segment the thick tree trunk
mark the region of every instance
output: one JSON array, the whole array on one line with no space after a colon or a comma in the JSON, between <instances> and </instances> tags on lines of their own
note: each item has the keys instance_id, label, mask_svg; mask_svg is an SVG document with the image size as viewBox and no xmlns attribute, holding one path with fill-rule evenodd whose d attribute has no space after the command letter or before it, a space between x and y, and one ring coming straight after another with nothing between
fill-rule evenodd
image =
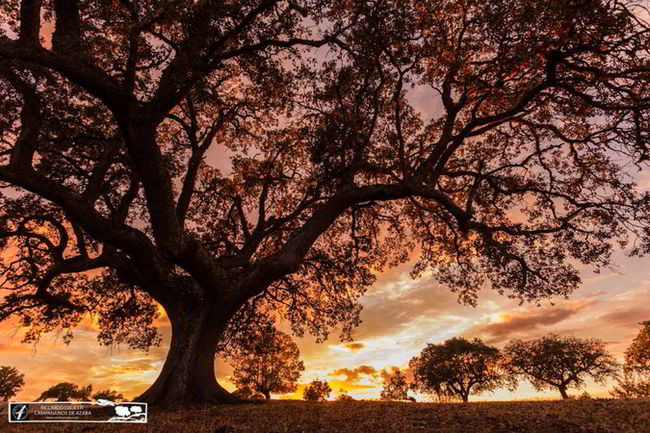
<instances>
[{"instance_id":1,"label":"thick tree trunk","mask_svg":"<svg viewBox=\"0 0 650 433\"><path fill-rule=\"evenodd\" d=\"M215 372L215 356L217 344L223 333L230 315L204 306L196 306L192 308L185 306L181 308L177 307L165 308L171 323L172 335L169 351L163 368L159 376L152 386L135 400L156 404L171 404L181 402L208 403L220 403L236 402L240 401L217 383Z\"/></svg>"},{"instance_id":2,"label":"thick tree trunk","mask_svg":"<svg viewBox=\"0 0 650 433\"><path fill-rule=\"evenodd\" d=\"M559 390L563 399L569 399L569 395L567 394L567 390L566 386L562 385L558 387Z\"/></svg>"},{"instance_id":3,"label":"thick tree trunk","mask_svg":"<svg viewBox=\"0 0 650 433\"><path fill-rule=\"evenodd\" d=\"M270 392L266 391L264 391L263 394L266 400L270 400L271 397Z\"/></svg>"},{"instance_id":4,"label":"thick tree trunk","mask_svg":"<svg viewBox=\"0 0 650 433\"><path fill-rule=\"evenodd\" d=\"M463 403L468 403L468 401L469 395L467 394L462 394L462 399Z\"/></svg>"}]
</instances>

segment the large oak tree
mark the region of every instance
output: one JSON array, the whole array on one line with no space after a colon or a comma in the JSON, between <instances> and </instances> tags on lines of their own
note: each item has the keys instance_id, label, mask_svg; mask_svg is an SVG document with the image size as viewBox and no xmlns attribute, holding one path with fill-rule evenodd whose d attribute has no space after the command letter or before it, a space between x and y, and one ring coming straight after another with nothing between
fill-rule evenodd
<instances>
[{"instance_id":1,"label":"large oak tree","mask_svg":"<svg viewBox=\"0 0 650 433\"><path fill-rule=\"evenodd\" d=\"M613 243L640 229L635 212L641 205L637 187L626 172L647 159L649 109L648 28L635 4L613 0L412 0L333 1L22 0L2 3L0 34L0 243L2 247L0 319L17 316L33 341L45 332L64 329L67 342L75 325L89 312L99 316L101 343L146 348L161 341L153 325L160 304L171 321L172 341L160 378L139 398L150 402L230 399L214 376L216 347L256 324L259 318L285 317L298 335L306 331L321 339L337 324L346 338L359 320L359 298L383 268L406 260L417 245L419 256L413 275L428 271L471 304L484 286L526 301L568 294L580 284L576 264L607 266ZM440 109L422 113L413 102L425 100Z\"/></svg>"}]
</instances>

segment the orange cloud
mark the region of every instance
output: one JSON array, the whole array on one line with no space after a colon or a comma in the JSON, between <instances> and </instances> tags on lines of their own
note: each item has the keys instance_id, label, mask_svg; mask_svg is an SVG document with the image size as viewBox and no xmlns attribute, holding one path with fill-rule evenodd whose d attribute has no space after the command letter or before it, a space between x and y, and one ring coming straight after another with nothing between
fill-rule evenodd
<instances>
[{"instance_id":1,"label":"orange cloud","mask_svg":"<svg viewBox=\"0 0 650 433\"><path fill-rule=\"evenodd\" d=\"M409 368L401 369L396 366L392 366L382 369L379 375L383 380L384 382L388 380L398 372L402 371L406 377L407 381L412 381L414 377L411 369Z\"/></svg>"},{"instance_id":2,"label":"orange cloud","mask_svg":"<svg viewBox=\"0 0 650 433\"><path fill-rule=\"evenodd\" d=\"M629 309L623 309L602 315L598 319L599 322L605 322L611 325L626 327L637 328L639 323L646 320L650 320L650 308L631 308Z\"/></svg>"},{"instance_id":3,"label":"orange cloud","mask_svg":"<svg viewBox=\"0 0 650 433\"><path fill-rule=\"evenodd\" d=\"M567 319L574 316L594 303L593 301L577 301L579 302L568 303L561 307L557 306L549 307L535 311L530 311L510 313L500 313L498 321L477 326L468 330L465 335L472 336L477 335L485 337L490 344L498 343L508 338L513 334L532 331L542 326L549 326L554 325Z\"/></svg>"},{"instance_id":4,"label":"orange cloud","mask_svg":"<svg viewBox=\"0 0 650 433\"><path fill-rule=\"evenodd\" d=\"M358 382L362 375L371 376L377 376L377 371L374 367L367 365L362 365L354 369L342 368L335 370L330 373L330 377L342 376L346 376L346 381L353 383Z\"/></svg>"},{"instance_id":5,"label":"orange cloud","mask_svg":"<svg viewBox=\"0 0 650 433\"><path fill-rule=\"evenodd\" d=\"M385 381L386 381L396 374L396 373L401 370L399 368L395 366L391 366L390 369L386 368L382 369L379 375Z\"/></svg>"},{"instance_id":6,"label":"orange cloud","mask_svg":"<svg viewBox=\"0 0 650 433\"><path fill-rule=\"evenodd\" d=\"M345 345L344 347L352 351L357 351L362 349L366 346L364 344L359 342L354 342L356 343L350 343Z\"/></svg>"}]
</instances>

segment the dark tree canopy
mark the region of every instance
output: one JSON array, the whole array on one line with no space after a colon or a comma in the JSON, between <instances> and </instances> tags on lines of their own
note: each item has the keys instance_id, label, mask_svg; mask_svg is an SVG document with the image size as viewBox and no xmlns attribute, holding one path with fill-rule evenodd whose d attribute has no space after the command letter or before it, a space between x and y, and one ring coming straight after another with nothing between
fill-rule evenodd
<instances>
[{"instance_id":1,"label":"dark tree canopy","mask_svg":"<svg viewBox=\"0 0 650 433\"><path fill-rule=\"evenodd\" d=\"M409 386L405 374L399 370L398 370L384 379L384 386L380 394L380 399L388 401L398 401L409 400L408 392Z\"/></svg>"},{"instance_id":2,"label":"dark tree canopy","mask_svg":"<svg viewBox=\"0 0 650 433\"><path fill-rule=\"evenodd\" d=\"M309 401L323 401L328 399L330 394L332 390L326 380L315 380L308 384L305 388L303 392L303 399Z\"/></svg>"},{"instance_id":3,"label":"dark tree canopy","mask_svg":"<svg viewBox=\"0 0 650 433\"><path fill-rule=\"evenodd\" d=\"M0 366L0 396L3 401L7 401L16 395L23 387L25 383L24 380L24 374L19 372L15 367L5 366Z\"/></svg>"},{"instance_id":4,"label":"dark tree canopy","mask_svg":"<svg viewBox=\"0 0 650 433\"><path fill-rule=\"evenodd\" d=\"M581 389L585 383L585 379L589 377L597 383L604 384L608 378L615 377L619 367L616 361L606 349L603 341L592 339L582 339L574 337L565 337L552 334L534 340L527 341L515 340L508 343L504 350L505 366L511 373L529 381L536 390L558 389L563 399L568 399L567 388Z\"/></svg>"},{"instance_id":5,"label":"dark tree canopy","mask_svg":"<svg viewBox=\"0 0 650 433\"><path fill-rule=\"evenodd\" d=\"M25 0L5 3L0 15L0 145L0 290L0 320L16 315L29 330L26 340L35 340L45 332L63 330L67 342L86 313L99 315L101 343L146 348L161 341L153 325L160 303L170 319L173 335L167 361L156 383L139 398L149 401L224 400L229 396L215 381L214 354L225 335L241 332L262 317L284 317L299 336L306 331L323 340L336 324L347 338L359 321L359 299L380 270L407 260L417 244L421 253L412 274L430 270L465 302L474 303L480 288L488 287L530 302L571 293L580 281L574 262L599 268L609 263L613 245L649 224L635 214L646 205L628 171L631 164L646 166L650 114L649 31L631 0L411 0L363 1L283 0L231 1L124 0L108 2L81 0ZM421 113L412 102L415 91L428 98L438 111Z\"/></svg>"},{"instance_id":6,"label":"dark tree canopy","mask_svg":"<svg viewBox=\"0 0 650 433\"><path fill-rule=\"evenodd\" d=\"M300 353L296 344L290 336L271 327L267 326L261 329L253 339L237 346L229 356L229 362L233 368L232 382L236 385L238 389L247 388L252 392L261 393L266 399L270 399L271 394L284 394L296 391L297 387L297 381L304 370L304 365L300 358Z\"/></svg>"},{"instance_id":7,"label":"dark tree canopy","mask_svg":"<svg viewBox=\"0 0 650 433\"><path fill-rule=\"evenodd\" d=\"M501 366L501 354L497 348L486 345L479 339L470 340L456 337L439 344L427 344L420 354L410 360L409 365L413 372L414 377L412 388L417 391L438 396L444 399L445 397L456 398L466 402L472 394L478 395L487 392L491 392L503 386L514 388L516 384L512 377L507 374Z\"/></svg>"},{"instance_id":8,"label":"dark tree canopy","mask_svg":"<svg viewBox=\"0 0 650 433\"><path fill-rule=\"evenodd\" d=\"M67 401L88 401L91 399L92 385L88 385L85 387L80 387L72 383L67 382L63 382L55 385L44 391L35 401L44 401L51 399L62 402Z\"/></svg>"}]
</instances>

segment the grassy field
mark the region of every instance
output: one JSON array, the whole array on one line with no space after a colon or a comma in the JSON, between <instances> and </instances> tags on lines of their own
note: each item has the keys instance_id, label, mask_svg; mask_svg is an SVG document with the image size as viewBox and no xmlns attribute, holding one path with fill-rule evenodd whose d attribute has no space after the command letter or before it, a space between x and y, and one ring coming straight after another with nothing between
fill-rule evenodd
<instances>
[{"instance_id":1,"label":"grassy field","mask_svg":"<svg viewBox=\"0 0 650 433\"><path fill-rule=\"evenodd\" d=\"M312 403L299 401L273 401L268 403L170 409L150 408L149 424L145 425L95 424L40 424L24 425L8 424L5 418L0 427L2 433L65 432L129 432L194 433L308 433L326 432L343 433L418 432L458 433L650 433L650 399L625 401L617 400L526 401L456 404L359 402L339 403Z\"/></svg>"}]
</instances>

